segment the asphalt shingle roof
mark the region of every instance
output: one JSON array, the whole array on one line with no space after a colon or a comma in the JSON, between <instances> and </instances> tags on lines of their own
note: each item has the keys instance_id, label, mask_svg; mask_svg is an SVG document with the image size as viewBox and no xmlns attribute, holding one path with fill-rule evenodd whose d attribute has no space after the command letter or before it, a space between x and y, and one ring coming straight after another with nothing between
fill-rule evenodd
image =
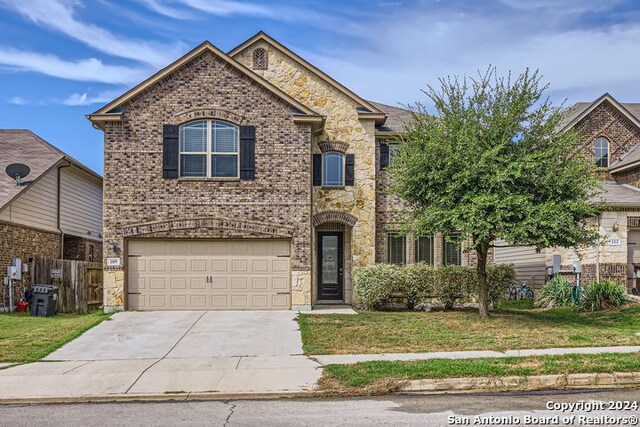
<instances>
[{"instance_id":1,"label":"asphalt shingle roof","mask_svg":"<svg viewBox=\"0 0 640 427\"><path fill-rule=\"evenodd\" d=\"M403 132L405 124L411 122L413 118L411 111L398 107L391 106L371 101L367 101L369 102L387 115L387 119L384 125L377 127L377 130L383 132Z\"/></svg>"}]
</instances>

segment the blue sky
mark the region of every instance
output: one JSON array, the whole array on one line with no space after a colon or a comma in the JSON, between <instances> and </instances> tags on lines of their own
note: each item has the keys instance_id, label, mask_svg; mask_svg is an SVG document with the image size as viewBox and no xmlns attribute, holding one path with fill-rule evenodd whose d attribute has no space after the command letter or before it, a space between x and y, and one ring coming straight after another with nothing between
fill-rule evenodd
<instances>
[{"instance_id":1,"label":"blue sky","mask_svg":"<svg viewBox=\"0 0 640 427\"><path fill-rule=\"evenodd\" d=\"M525 67L539 68L551 87L550 95L555 102L591 101L607 91L622 102L640 102L640 4L634 0L323 0L302 1L162 0L0 0L0 128L28 128L94 169L102 173L102 134L83 117L207 39L226 52L262 29L365 98L394 105L424 100L420 90L428 84L436 84L438 77L454 74L471 74L494 63L500 73L522 71Z\"/></svg>"}]
</instances>

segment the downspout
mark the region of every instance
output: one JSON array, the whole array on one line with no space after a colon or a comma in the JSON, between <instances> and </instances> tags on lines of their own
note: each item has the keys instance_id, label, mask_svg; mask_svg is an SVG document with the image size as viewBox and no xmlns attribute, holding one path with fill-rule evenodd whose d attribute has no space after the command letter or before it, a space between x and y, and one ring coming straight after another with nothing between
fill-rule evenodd
<instances>
[{"instance_id":1,"label":"downspout","mask_svg":"<svg viewBox=\"0 0 640 427\"><path fill-rule=\"evenodd\" d=\"M72 164L67 162L68 164L64 165L60 165L57 170L57 228L60 233L60 259L64 259L64 233L61 227L61 169L66 168L72 166Z\"/></svg>"},{"instance_id":2,"label":"downspout","mask_svg":"<svg viewBox=\"0 0 640 427\"><path fill-rule=\"evenodd\" d=\"M600 282L600 242L597 242L596 247L596 282ZM598 234L600 234L600 212L597 217L597 226Z\"/></svg>"}]
</instances>

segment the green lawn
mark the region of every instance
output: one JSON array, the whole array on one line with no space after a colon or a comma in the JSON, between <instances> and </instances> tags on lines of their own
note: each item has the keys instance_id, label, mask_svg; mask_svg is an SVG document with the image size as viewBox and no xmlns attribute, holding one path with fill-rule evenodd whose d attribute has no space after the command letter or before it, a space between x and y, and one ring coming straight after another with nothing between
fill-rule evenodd
<instances>
[{"instance_id":1,"label":"green lawn","mask_svg":"<svg viewBox=\"0 0 640 427\"><path fill-rule=\"evenodd\" d=\"M480 319L476 310L467 310L423 312L370 312L362 311L357 315L328 315L300 314L298 320L301 330L304 349L307 354L347 354L417 352L472 350L497 350L535 348L640 345L640 337L635 334L640 331L640 306L627 306L619 309L590 313L578 312L571 308L546 310L529 309L527 303L505 304L488 319Z\"/></svg>"},{"instance_id":2,"label":"green lawn","mask_svg":"<svg viewBox=\"0 0 640 427\"><path fill-rule=\"evenodd\" d=\"M40 359L104 320L111 316L100 312L94 312L86 315L68 314L61 314L51 317L33 317L29 314L23 313L0 314L0 362L30 362Z\"/></svg>"},{"instance_id":3,"label":"green lawn","mask_svg":"<svg viewBox=\"0 0 640 427\"><path fill-rule=\"evenodd\" d=\"M320 384L322 388L335 390L369 386L377 382L389 385L405 380L435 378L524 376L581 373L604 373L640 371L640 357L636 354L575 355L474 359L463 359L457 360L437 359L413 362L366 362L350 365L330 365L326 367Z\"/></svg>"}]
</instances>

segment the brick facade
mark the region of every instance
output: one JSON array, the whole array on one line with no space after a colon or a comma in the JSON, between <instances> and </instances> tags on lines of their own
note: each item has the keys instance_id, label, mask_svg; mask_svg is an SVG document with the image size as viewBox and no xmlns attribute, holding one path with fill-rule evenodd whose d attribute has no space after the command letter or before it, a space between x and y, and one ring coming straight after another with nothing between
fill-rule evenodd
<instances>
[{"instance_id":1,"label":"brick facade","mask_svg":"<svg viewBox=\"0 0 640 427\"><path fill-rule=\"evenodd\" d=\"M0 266L1 272L0 277L6 276L6 268L10 265L13 258L20 258L23 263L28 263L30 257L40 257L59 258L60 254L60 234L43 231L28 227L0 221ZM30 284L30 278L29 273L25 273L21 281L15 281L14 301L17 301L24 291ZM0 300L0 308L4 307L4 302Z\"/></svg>"},{"instance_id":2,"label":"brick facade","mask_svg":"<svg viewBox=\"0 0 640 427\"><path fill-rule=\"evenodd\" d=\"M104 241L114 243L105 245L105 257L126 257L126 237L215 238L258 238L288 236L292 242L291 265L294 277L293 305L310 305L310 295L296 294L296 286L311 286L304 283L311 270L311 125L294 123L289 105L208 50L123 105L124 120L105 125L104 204ZM253 125L256 130L255 158L256 180L162 179L162 129L164 124L180 125L196 118L220 119L239 125ZM109 269L105 272L106 306L117 307L124 306L124 266Z\"/></svg>"},{"instance_id":3,"label":"brick facade","mask_svg":"<svg viewBox=\"0 0 640 427\"><path fill-rule=\"evenodd\" d=\"M102 242L90 240L80 237L68 235L65 235L63 245L63 258L70 260L77 260L95 262L100 262L102 259Z\"/></svg>"},{"instance_id":4,"label":"brick facade","mask_svg":"<svg viewBox=\"0 0 640 427\"><path fill-rule=\"evenodd\" d=\"M613 106L607 100L596 107L590 114L575 125L574 128L580 136L580 151L588 156L591 161L595 163L595 159L594 144L597 138L604 137L609 141L609 166L625 154L640 141L640 130L633 124ZM603 179L613 180L612 175L608 171L604 170L600 172ZM617 181L618 175L615 176Z\"/></svg>"}]
</instances>

